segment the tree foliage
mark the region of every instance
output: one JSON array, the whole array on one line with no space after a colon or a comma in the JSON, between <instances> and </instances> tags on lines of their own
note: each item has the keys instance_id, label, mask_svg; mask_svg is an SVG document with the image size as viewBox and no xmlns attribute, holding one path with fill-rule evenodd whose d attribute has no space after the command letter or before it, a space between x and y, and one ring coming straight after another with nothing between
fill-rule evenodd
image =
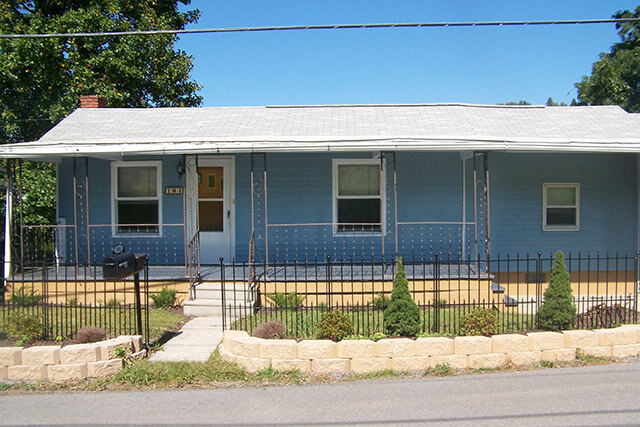
<instances>
[{"instance_id":1,"label":"tree foliage","mask_svg":"<svg viewBox=\"0 0 640 427\"><path fill-rule=\"evenodd\" d=\"M390 302L384 313L384 324L385 332L390 335L412 337L417 335L420 330L420 310L412 298L408 288L408 283L401 259L398 262L396 275L394 279Z\"/></svg>"},{"instance_id":2,"label":"tree foliage","mask_svg":"<svg viewBox=\"0 0 640 427\"><path fill-rule=\"evenodd\" d=\"M538 318L542 329L557 331L570 328L573 326L576 314L576 309L572 301L572 291L569 272L567 272L564 262L564 255L561 251L557 251L554 264L552 268L549 287L544 291L544 301L538 312Z\"/></svg>"},{"instance_id":3,"label":"tree foliage","mask_svg":"<svg viewBox=\"0 0 640 427\"><path fill-rule=\"evenodd\" d=\"M640 22L625 22L615 24L621 41L613 45L609 53L601 53L598 61L593 64L591 76L584 76L580 82L576 84L580 104L593 105L618 105L630 112L640 112ZM612 16L617 19L624 18L640 18L640 5L632 12L628 10L620 11Z\"/></svg>"},{"instance_id":4,"label":"tree foliage","mask_svg":"<svg viewBox=\"0 0 640 427\"><path fill-rule=\"evenodd\" d=\"M200 85L191 79L192 57L174 47L176 35L140 35L136 36L107 36L80 38L67 37L36 39L0 39L0 143L12 143L37 140L55 124L77 107L80 95L96 94L106 98L109 107L142 107L199 106L202 100L198 93ZM178 3L188 5L191 0L3 0L0 4L0 33L9 34L103 32L166 29L183 29L188 24L196 22L199 16L199 10L184 12L178 10ZM23 221L28 224L52 224L55 217L55 169L49 164L24 162L22 167L24 195L23 202Z\"/></svg>"},{"instance_id":5,"label":"tree foliage","mask_svg":"<svg viewBox=\"0 0 640 427\"><path fill-rule=\"evenodd\" d=\"M175 35L140 35L136 36L107 36L82 38L0 39L0 88L0 104L3 124L1 137L4 143L36 140L60 119L69 114L77 105L79 95L96 94L106 98L110 107L200 106L199 84L190 79L193 59L184 52L174 49ZM4 0L0 5L0 32L7 34L95 32L165 29L183 29L186 25L197 21L200 12L196 10L183 13L178 10L178 3L189 4L190 0Z\"/></svg>"}]
</instances>

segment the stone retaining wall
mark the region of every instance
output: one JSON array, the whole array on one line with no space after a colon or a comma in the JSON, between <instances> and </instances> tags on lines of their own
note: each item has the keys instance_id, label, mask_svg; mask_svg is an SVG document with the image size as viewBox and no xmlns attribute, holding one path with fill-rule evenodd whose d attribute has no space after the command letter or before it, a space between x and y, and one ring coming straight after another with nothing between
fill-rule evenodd
<instances>
[{"instance_id":1,"label":"stone retaining wall","mask_svg":"<svg viewBox=\"0 0 640 427\"><path fill-rule=\"evenodd\" d=\"M69 345L65 346L36 346L27 348L17 347L0 347L0 380L21 381L43 380L56 381L94 377L101 378L115 374L123 368L123 358L116 357L116 349L120 347L125 349L129 358L140 358L146 356L146 349L142 349L142 336L120 336L120 337L95 343Z\"/></svg>"},{"instance_id":2,"label":"stone retaining wall","mask_svg":"<svg viewBox=\"0 0 640 427\"><path fill-rule=\"evenodd\" d=\"M225 331L219 351L222 358L245 367L250 372L255 372L270 366L277 370L297 370L320 374L352 372L363 373L383 370L410 371L430 369L439 364L446 364L455 369L497 368L505 365L524 366L543 361L574 361L578 348L583 354L601 357L618 358L640 355L640 325L626 325L614 329L580 330L557 332L534 332L524 335L516 334L496 335L492 337L475 336L448 338L444 337L411 339L407 338L382 339L376 342L369 340L345 340L337 343L327 340L268 340L252 337L243 331Z\"/></svg>"}]
</instances>

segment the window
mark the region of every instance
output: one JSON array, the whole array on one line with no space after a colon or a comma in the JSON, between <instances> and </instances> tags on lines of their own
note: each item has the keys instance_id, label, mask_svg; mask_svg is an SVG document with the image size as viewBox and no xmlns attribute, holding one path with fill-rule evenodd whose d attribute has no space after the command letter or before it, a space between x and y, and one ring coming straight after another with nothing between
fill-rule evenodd
<instances>
[{"instance_id":1,"label":"window","mask_svg":"<svg viewBox=\"0 0 640 427\"><path fill-rule=\"evenodd\" d=\"M384 176L381 172L380 160L375 159L335 159L333 165L334 217L334 223L338 224L336 228L337 232L357 231L370 232L381 232L384 221L383 205L384 195Z\"/></svg>"},{"instance_id":2,"label":"window","mask_svg":"<svg viewBox=\"0 0 640 427\"><path fill-rule=\"evenodd\" d=\"M160 187L161 163L154 161L146 162L112 162L112 182L113 204L112 216L114 220L114 231L119 234L126 233L158 233L159 229L161 206L161 192Z\"/></svg>"},{"instance_id":3,"label":"window","mask_svg":"<svg viewBox=\"0 0 640 427\"><path fill-rule=\"evenodd\" d=\"M579 208L580 204L579 197L579 184L575 183L545 183L543 186L543 231L579 231Z\"/></svg>"}]
</instances>

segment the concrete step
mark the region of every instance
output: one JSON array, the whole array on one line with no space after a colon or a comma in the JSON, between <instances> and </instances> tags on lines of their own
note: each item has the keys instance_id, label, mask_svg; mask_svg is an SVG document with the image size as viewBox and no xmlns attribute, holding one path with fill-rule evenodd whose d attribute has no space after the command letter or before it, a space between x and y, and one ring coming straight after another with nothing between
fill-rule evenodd
<instances>
[{"instance_id":1,"label":"concrete step","mask_svg":"<svg viewBox=\"0 0 640 427\"><path fill-rule=\"evenodd\" d=\"M217 290L196 288L195 293L196 299L222 299L222 290ZM224 295L226 300L230 301L247 299L249 297L249 293L242 290L232 291L234 290L225 290Z\"/></svg>"},{"instance_id":2,"label":"concrete step","mask_svg":"<svg viewBox=\"0 0 640 427\"><path fill-rule=\"evenodd\" d=\"M184 302L183 307L185 315L215 317L221 318L222 314L222 302L218 300L202 299L197 299L195 300L189 300ZM237 302L234 306L234 311L244 312L246 308L247 314L251 313L251 304L244 302Z\"/></svg>"}]
</instances>

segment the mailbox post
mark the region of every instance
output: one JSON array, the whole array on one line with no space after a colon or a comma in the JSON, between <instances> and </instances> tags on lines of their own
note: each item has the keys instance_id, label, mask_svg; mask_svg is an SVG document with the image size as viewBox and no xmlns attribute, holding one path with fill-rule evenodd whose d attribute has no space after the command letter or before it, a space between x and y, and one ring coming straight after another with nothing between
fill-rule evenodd
<instances>
[{"instance_id":1,"label":"mailbox post","mask_svg":"<svg viewBox=\"0 0 640 427\"><path fill-rule=\"evenodd\" d=\"M142 322L142 311L140 285L140 273L146 266L149 257L145 254L135 254L130 251L125 251L123 245L119 244L112 249L112 255L104 258L102 263L103 273L103 278L106 280L118 281L133 275L134 279L134 287L136 303L137 325L138 334L143 335Z\"/></svg>"}]
</instances>

